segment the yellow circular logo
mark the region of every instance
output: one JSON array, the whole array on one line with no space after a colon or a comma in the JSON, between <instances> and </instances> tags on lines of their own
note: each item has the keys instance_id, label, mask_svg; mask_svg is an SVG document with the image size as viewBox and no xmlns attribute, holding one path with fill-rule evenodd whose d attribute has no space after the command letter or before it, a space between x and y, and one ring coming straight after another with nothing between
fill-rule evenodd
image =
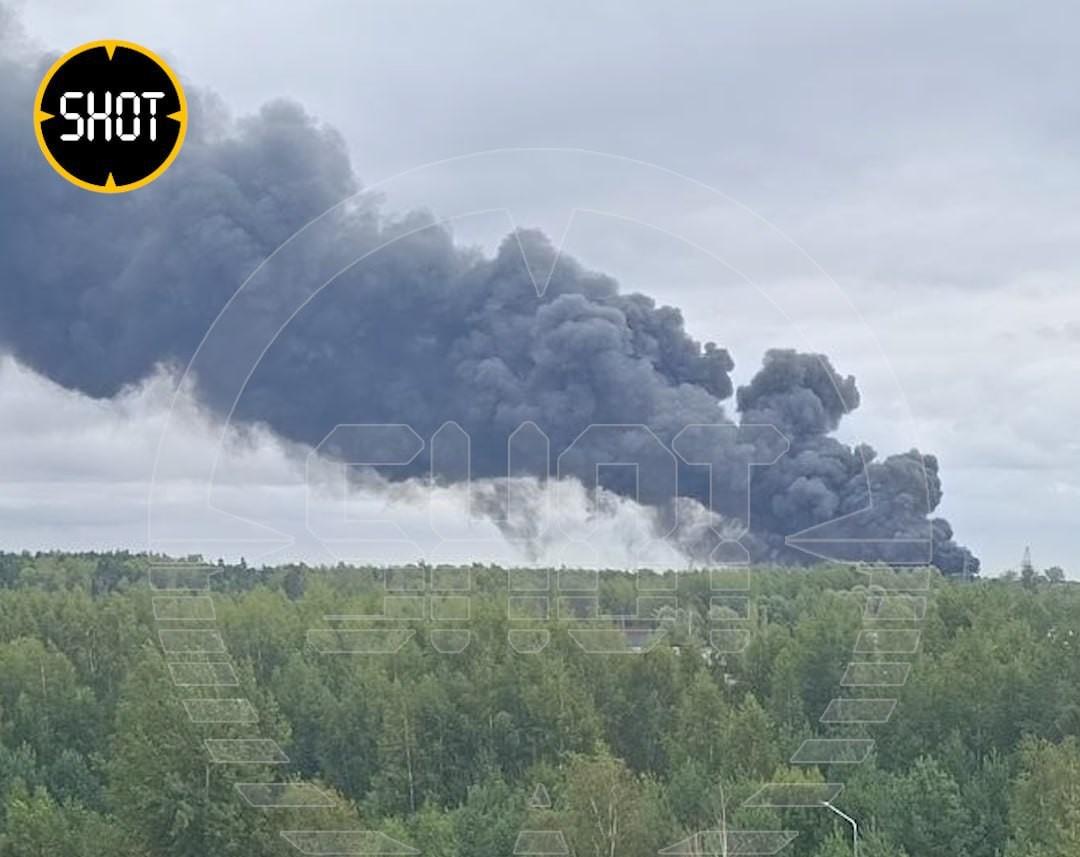
<instances>
[{"instance_id":1,"label":"yellow circular logo","mask_svg":"<svg viewBox=\"0 0 1080 857\"><path fill-rule=\"evenodd\" d=\"M53 168L68 181L87 190L104 193L122 193L145 186L165 172L181 150L187 127L187 104L180 82L168 65L155 53L135 43L117 40L102 40L81 45L59 58L46 73L36 93L34 122L35 134L43 155Z\"/></svg>"}]
</instances>

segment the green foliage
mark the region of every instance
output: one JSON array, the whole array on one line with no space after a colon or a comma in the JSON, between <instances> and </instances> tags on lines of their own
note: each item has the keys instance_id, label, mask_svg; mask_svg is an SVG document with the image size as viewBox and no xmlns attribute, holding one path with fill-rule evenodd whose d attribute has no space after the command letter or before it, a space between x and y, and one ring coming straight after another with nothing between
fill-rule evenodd
<instances>
[{"instance_id":1,"label":"green foliage","mask_svg":"<svg viewBox=\"0 0 1080 857\"><path fill-rule=\"evenodd\" d=\"M1070 736L1058 745L1044 740L1026 739L1020 750L1020 770L1015 785L1010 815L1014 834L1009 853L1011 857L1063 857L1080 853L1080 743L1075 736Z\"/></svg>"},{"instance_id":2,"label":"green foliage","mask_svg":"<svg viewBox=\"0 0 1080 857\"><path fill-rule=\"evenodd\" d=\"M507 643L505 572L474 566L469 648L455 656L431 648L423 628L394 656L323 656L305 639L308 628L327 626L325 615L378 612L383 594L378 569L221 566L213 581L215 614L240 686L223 690L178 688L170 678L146 581L149 558L127 554L0 554L0 857L117 855L121 857L247 857L296 853L278 834L284 828L376 829L438 857L506 857L523 829L562 830L574 857L647 857L701 829L798 829L799 838L782 853L800 857L850 855L851 830L826 809L745 808L742 803L766 781L846 783L836 805L859 820L863 857L1077 857L1080 844L1080 589L1055 574L1022 583L934 581L920 649L894 718L865 732L877 742L869 760L858 766L789 767L792 752L807 736L837 734L817 721L831 698L846 693L839 684L863 620L867 577L852 568L758 569L752 576L749 647L739 655L715 655L706 646L711 592L707 575L686 572L678 578L680 604L656 615L671 635L648 654L588 655L553 621L551 644L539 655L517 654ZM303 779L334 797L334 808L268 812L249 807L236 795L236 782ZM213 764L203 739L254 735L276 739L290 759L281 766ZM245 697L259 714L256 724L198 724L186 715L183 699L216 695ZM598 594L604 612L633 607L637 590L629 574L603 573ZM528 806L537 782L551 795L551 807Z\"/></svg>"},{"instance_id":3,"label":"green foliage","mask_svg":"<svg viewBox=\"0 0 1080 857\"><path fill-rule=\"evenodd\" d=\"M21 792L11 795L7 805L5 830L0 836L0 857L98 857L103 854L135 857L140 853L129 839L106 817L90 811L75 803L59 805L43 787L31 795Z\"/></svg>"}]
</instances>

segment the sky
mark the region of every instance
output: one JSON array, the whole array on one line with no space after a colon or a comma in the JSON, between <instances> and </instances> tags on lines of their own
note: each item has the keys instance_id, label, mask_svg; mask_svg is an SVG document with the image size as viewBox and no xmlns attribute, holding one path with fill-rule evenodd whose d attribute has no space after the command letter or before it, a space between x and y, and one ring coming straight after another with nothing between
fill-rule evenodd
<instances>
[{"instance_id":1,"label":"sky","mask_svg":"<svg viewBox=\"0 0 1080 857\"><path fill-rule=\"evenodd\" d=\"M165 55L189 87L212 90L221 115L244 116L272 98L289 97L341 133L360 179L384 192L391 211L423 205L453 219L456 235L490 250L507 230L506 216L487 207L513 200L513 223L543 227L585 264L684 309L690 333L732 348L738 381L749 378L768 346L803 344L828 352L841 371L857 376L864 402L840 433L892 453L916 446L939 457L945 492L941 510L991 573L1016 565L1026 544L1039 566L1057 565L1079 578L1077 519L1080 508L1080 394L1080 296L1076 287L1080 238L1076 31L1080 10L1066 4L813 2L736 4L380 2L234 3L37 0L13 5L29 40L54 55L90 39L122 37ZM145 535L147 486L172 389L158 377L108 403L67 391L7 359L0 363L1 542L11 548L139 546ZM288 452L273 437L246 437L230 445L225 459L245 485L263 484L267 518L283 517L299 495ZM208 455L220 435L195 414L185 424L184 442ZM165 493L180 497L188 482L180 454ZM33 414L69 414L44 433Z\"/></svg>"}]
</instances>

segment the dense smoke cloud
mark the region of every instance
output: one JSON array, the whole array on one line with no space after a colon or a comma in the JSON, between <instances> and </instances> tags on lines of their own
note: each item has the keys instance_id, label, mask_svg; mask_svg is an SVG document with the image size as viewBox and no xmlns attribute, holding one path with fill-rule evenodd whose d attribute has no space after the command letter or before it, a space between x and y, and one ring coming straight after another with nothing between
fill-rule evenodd
<instances>
[{"instance_id":1,"label":"dense smoke cloud","mask_svg":"<svg viewBox=\"0 0 1080 857\"><path fill-rule=\"evenodd\" d=\"M741 539L755 561L806 562L812 556L787 544L784 538L840 518L822 540L880 539L852 559L903 559L892 545L934 536L933 561L947 572L978 568L945 521L929 519L941 496L936 459L912 452L878 461L869 447L848 447L829 435L860 401L853 378L840 376L824 356L772 350L749 385L733 391L731 356L723 348L689 338L680 312L640 294L623 294L614 280L561 255L540 298L524 261L555 260L546 237L528 229L507 237L493 257L456 246L449 232L421 213L390 220L370 199L336 210L293 256L267 273L248 305L247 336L270 345L235 406L235 419L266 424L285 438L314 446L338 423L405 423L427 439L447 421L457 422L471 438L471 472L476 479L507 474L507 438L524 422L534 422L546 434L556 457L590 424L644 424L669 446L685 426L726 424L733 430L724 438L700 432L681 436L679 482L639 475L640 500L660 510L681 539L709 532L676 493L714 504L716 528L738 535L750 511L750 532ZM238 284L293 232L358 189L342 140L291 103L275 103L234 124L210 119L222 112L211 96L190 92L191 130L181 157L159 181L136 193L111 198L90 194L57 180L36 149L27 119L44 62L29 65L9 48L0 62L0 256L4 274L0 300L0 345L26 364L71 388L108 398L163 365L183 367ZM597 462L639 461L658 454L638 432L589 436L561 461L563 474L586 477ZM226 416L248 367L221 342L195 382L201 400ZM375 249L307 304L278 334L278 320L297 306L296 280L309 266L334 270ZM616 492L632 493L626 473L614 473L603 484ZM429 465L425 453L402 475L421 475ZM727 414L722 403L735 392L736 414ZM687 548L707 555L711 543Z\"/></svg>"}]
</instances>

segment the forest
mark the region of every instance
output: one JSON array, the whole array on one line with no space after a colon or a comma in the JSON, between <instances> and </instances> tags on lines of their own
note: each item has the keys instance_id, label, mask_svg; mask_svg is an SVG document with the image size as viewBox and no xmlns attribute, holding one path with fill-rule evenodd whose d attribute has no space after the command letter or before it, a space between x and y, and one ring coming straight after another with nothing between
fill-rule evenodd
<instances>
[{"instance_id":1,"label":"forest","mask_svg":"<svg viewBox=\"0 0 1080 857\"><path fill-rule=\"evenodd\" d=\"M827 565L808 569L752 568L741 579L703 570L661 574L496 568L250 566L127 554L0 554L0 856L5 857L180 857L384 853L474 857L561 853L578 857L776 853L801 857L852 855L854 821L862 857L1076 857L1080 852L1080 589L1057 574L963 580L926 573Z\"/></svg>"}]
</instances>

